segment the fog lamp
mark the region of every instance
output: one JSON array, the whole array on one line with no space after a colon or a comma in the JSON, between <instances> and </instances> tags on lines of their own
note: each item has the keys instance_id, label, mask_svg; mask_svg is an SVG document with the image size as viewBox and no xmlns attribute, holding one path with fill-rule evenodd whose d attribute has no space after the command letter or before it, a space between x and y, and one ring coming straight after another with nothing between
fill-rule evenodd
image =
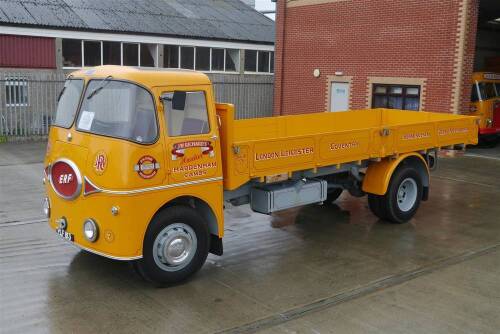
<instances>
[{"instance_id":1,"label":"fog lamp","mask_svg":"<svg viewBox=\"0 0 500 334\"><path fill-rule=\"evenodd\" d=\"M46 197L45 197L42 202L42 206L43 212L46 218L50 218L50 203L48 198Z\"/></svg>"},{"instance_id":2,"label":"fog lamp","mask_svg":"<svg viewBox=\"0 0 500 334\"><path fill-rule=\"evenodd\" d=\"M95 242L97 240L98 236L98 227L95 221L94 220L89 218L90 219L86 219L83 225L83 227L84 235L87 240L91 242Z\"/></svg>"}]
</instances>

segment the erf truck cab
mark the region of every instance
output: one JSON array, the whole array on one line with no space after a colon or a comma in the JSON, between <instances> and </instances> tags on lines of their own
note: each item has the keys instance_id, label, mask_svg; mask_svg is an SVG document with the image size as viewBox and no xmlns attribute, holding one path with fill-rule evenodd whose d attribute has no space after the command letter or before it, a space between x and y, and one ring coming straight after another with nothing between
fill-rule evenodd
<instances>
[{"instance_id":1,"label":"erf truck cab","mask_svg":"<svg viewBox=\"0 0 500 334\"><path fill-rule=\"evenodd\" d=\"M222 256L224 229L223 209L225 201L236 205L249 204L254 211L265 214L303 205L333 202L344 189L354 196L368 195L369 208L381 219L402 224L413 217L421 202L428 198L430 183L429 170L436 166L436 149L446 146L477 143L478 126L475 117L381 109L235 120L233 105L215 104L212 84L206 75L192 71L148 70L114 66L104 66L75 72L68 77L60 96L55 122L50 132L45 161L45 184L47 196L44 201L44 210L50 225L62 238L87 251L114 259L131 261L142 277L161 285L180 281L195 273L203 264L209 252Z\"/></svg>"},{"instance_id":2,"label":"erf truck cab","mask_svg":"<svg viewBox=\"0 0 500 334\"><path fill-rule=\"evenodd\" d=\"M472 88L470 108L471 114L479 117L479 134L480 138L494 138L500 135L500 73L482 72L474 72L472 79L473 83Z\"/></svg>"}]
</instances>

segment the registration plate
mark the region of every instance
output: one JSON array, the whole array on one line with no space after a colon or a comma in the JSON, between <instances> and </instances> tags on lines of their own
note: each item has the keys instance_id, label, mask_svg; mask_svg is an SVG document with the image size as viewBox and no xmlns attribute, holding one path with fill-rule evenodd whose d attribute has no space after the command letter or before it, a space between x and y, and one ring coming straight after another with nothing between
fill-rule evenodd
<instances>
[{"instance_id":1,"label":"registration plate","mask_svg":"<svg viewBox=\"0 0 500 334\"><path fill-rule=\"evenodd\" d=\"M56 228L56 233L62 238L67 241L74 241L74 235L60 228L58 228L57 230Z\"/></svg>"}]
</instances>

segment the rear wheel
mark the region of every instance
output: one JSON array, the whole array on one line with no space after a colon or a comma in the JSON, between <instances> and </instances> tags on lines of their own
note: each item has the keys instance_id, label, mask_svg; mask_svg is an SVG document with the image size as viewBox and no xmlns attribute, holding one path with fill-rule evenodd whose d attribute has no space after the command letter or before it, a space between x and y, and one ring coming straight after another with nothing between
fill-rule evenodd
<instances>
[{"instance_id":1,"label":"rear wheel","mask_svg":"<svg viewBox=\"0 0 500 334\"><path fill-rule=\"evenodd\" d=\"M415 168L407 165L401 165L394 173L389 184L386 194L382 196L370 194L368 200L371 211L378 217L383 220L387 220L393 223L406 223L414 216L420 205L422 197L423 189L421 176Z\"/></svg>"},{"instance_id":2,"label":"rear wheel","mask_svg":"<svg viewBox=\"0 0 500 334\"><path fill-rule=\"evenodd\" d=\"M177 206L168 208L159 213L151 222L145 236L143 248L143 258L135 262L136 269L145 279L159 285L165 285L179 282L189 277L199 270L207 258L209 247L209 235L207 226L201 216L194 209L184 206Z\"/></svg>"}]
</instances>

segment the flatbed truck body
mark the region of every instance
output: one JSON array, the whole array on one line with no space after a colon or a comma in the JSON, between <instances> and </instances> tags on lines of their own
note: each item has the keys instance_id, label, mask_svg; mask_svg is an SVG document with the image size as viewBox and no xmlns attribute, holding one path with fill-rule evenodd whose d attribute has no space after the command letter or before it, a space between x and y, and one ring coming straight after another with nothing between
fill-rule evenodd
<instances>
[{"instance_id":1,"label":"flatbed truck body","mask_svg":"<svg viewBox=\"0 0 500 334\"><path fill-rule=\"evenodd\" d=\"M161 285L177 282L195 273L203 264L209 252L222 256L224 229L223 209L226 204L238 205L249 204L254 211L268 214L285 209L310 204L331 204L345 189L353 196L368 196L369 208L380 219L398 223L407 222L414 216L421 202L429 197L430 178L429 171L435 167L438 148L477 143L477 118L447 114L380 109L235 120L233 105L215 103L211 82L206 75L191 71L142 70L115 66L102 66L78 71L70 75L61 94L55 123L50 132L44 171L47 196L44 200L44 210L50 225L61 237L84 250L115 259L131 261L143 278Z\"/></svg>"}]
</instances>

